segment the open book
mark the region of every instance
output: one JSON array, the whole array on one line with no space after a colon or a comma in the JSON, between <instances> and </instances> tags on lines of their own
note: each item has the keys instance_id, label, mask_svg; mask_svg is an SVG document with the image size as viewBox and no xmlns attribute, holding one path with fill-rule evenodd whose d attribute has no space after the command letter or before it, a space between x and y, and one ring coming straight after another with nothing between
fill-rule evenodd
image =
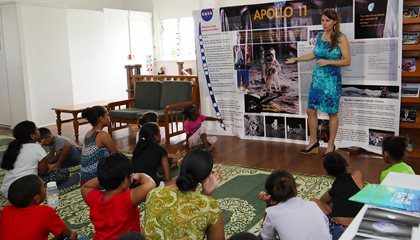
<instances>
[{"instance_id":1,"label":"open book","mask_svg":"<svg viewBox=\"0 0 420 240\"><path fill-rule=\"evenodd\" d=\"M416 212L420 212L420 191L411 189L374 184L368 184L361 190L356 194L349 199L349 200L363 203L376 206L401 210Z\"/></svg>"}]
</instances>

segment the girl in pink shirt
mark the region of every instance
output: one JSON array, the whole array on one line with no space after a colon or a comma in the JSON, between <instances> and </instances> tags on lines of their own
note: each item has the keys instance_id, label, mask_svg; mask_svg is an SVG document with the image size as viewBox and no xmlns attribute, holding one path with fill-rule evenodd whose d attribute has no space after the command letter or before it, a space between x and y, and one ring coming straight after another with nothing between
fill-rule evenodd
<instances>
[{"instance_id":1,"label":"girl in pink shirt","mask_svg":"<svg viewBox=\"0 0 420 240\"><path fill-rule=\"evenodd\" d=\"M206 133L207 131L206 127L202 123L207 120L214 121L220 121L222 120L213 117L209 117L201 114L195 105L190 105L184 109L183 114L187 120L184 123L184 129L186 133L187 137L187 145L191 148L196 148L203 147L209 150L215 149L214 144L217 140L217 137L208 137Z\"/></svg>"}]
</instances>

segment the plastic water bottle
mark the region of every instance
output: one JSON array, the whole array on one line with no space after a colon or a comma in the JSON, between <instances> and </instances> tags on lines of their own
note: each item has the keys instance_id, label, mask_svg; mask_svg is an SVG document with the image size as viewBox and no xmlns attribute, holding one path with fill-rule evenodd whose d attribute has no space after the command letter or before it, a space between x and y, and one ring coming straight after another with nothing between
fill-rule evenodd
<instances>
[{"instance_id":1,"label":"plastic water bottle","mask_svg":"<svg viewBox=\"0 0 420 240\"><path fill-rule=\"evenodd\" d=\"M47 203L50 207L57 208L59 205L59 194L56 182L54 181L47 183L47 187L46 191L47 195Z\"/></svg>"}]
</instances>

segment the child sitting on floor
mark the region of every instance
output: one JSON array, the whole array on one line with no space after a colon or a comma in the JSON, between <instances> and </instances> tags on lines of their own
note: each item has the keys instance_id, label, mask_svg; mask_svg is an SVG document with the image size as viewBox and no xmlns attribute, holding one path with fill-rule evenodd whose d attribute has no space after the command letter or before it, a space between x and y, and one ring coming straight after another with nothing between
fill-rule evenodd
<instances>
[{"instance_id":1,"label":"child sitting on floor","mask_svg":"<svg viewBox=\"0 0 420 240\"><path fill-rule=\"evenodd\" d=\"M328 219L325 215L314 202L308 201L297 197L297 190L294 178L290 173L286 171L276 170L270 174L266 180L265 185L266 192L260 192L259 198L267 202L266 215L263 222L262 230L260 236L262 240L276 239L276 235L283 240L307 239L330 240L331 238L328 227Z\"/></svg>"},{"instance_id":2,"label":"child sitting on floor","mask_svg":"<svg viewBox=\"0 0 420 240\"><path fill-rule=\"evenodd\" d=\"M108 112L103 106L93 106L82 111L82 117L87 119L90 124L92 125L92 129L87 132L85 136L83 150L82 148L81 163L81 167L80 171L81 175L81 184L82 184L93 178L97 177L97 168L99 160L110 155L112 153L118 152L111 136L106 132L101 130L105 127L109 125L110 120Z\"/></svg>"},{"instance_id":3,"label":"child sitting on floor","mask_svg":"<svg viewBox=\"0 0 420 240\"><path fill-rule=\"evenodd\" d=\"M22 121L15 126L13 130L13 136L16 139L10 142L3 156L1 164L1 168L7 170L4 176L1 187L1 193L6 199L9 187L16 179L28 175L38 175L46 183L50 181L56 181L59 185L67 181L69 176L69 171L66 169L60 169L56 171L48 171L48 167L47 163L48 159L45 151L40 144L36 143L40 140L40 133L34 122L28 121Z\"/></svg>"},{"instance_id":4,"label":"child sitting on floor","mask_svg":"<svg viewBox=\"0 0 420 240\"><path fill-rule=\"evenodd\" d=\"M143 125L150 122L157 123L158 123L158 114L155 112L151 111L149 112L145 112L138 120L138 126L139 130L136 135L136 143L138 142L139 138L140 131Z\"/></svg>"},{"instance_id":5,"label":"child sitting on floor","mask_svg":"<svg viewBox=\"0 0 420 240\"><path fill-rule=\"evenodd\" d=\"M139 130L136 136L136 144L138 144L140 131L143 125L147 123L154 123L158 124L158 115L156 112L150 111L149 112L145 112L138 120L138 124ZM178 150L176 153L167 153L169 161L170 167L173 168L177 166L178 161L184 157L186 153L185 151ZM160 143L165 142L165 137L164 135L161 139ZM160 132L160 127L159 130Z\"/></svg>"},{"instance_id":6,"label":"child sitting on floor","mask_svg":"<svg viewBox=\"0 0 420 240\"><path fill-rule=\"evenodd\" d=\"M347 170L348 165L345 159L337 152L331 152L325 155L323 164L327 174L335 178L331 188L321 199L312 199L329 218L330 222L330 232L332 235L334 240L339 238L344 231L363 206L363 204L347 200L361 190L364 186L362 173L358 170L348 173Z\"/></svg>"},{"instance_id":7,"label":"child sitting on floor","mask_svg":"<svg viewBox=\"0 0 420 240\"><path fill-rule=\"evenodd\" d=\"M195 105L190 105L184 109L183 114L187 119L184 123L184 129L186 133L187 137L187 145L191 148L196 148L203 147L208 150L212 150L216 147L214 145L217 140L217 137L207 137L207 131L206 127L202 123L209 120L212 121L220 121L222 120L213 117L209 117L201 114Z\"/></svg>"},{"instance_id":8,"label":"child sitting on floor","mask_svg":"<svg viewBox=\"0 0 420 240\"><path fill-rule=\"evenodd\" d=\"M81 188L81 193L84 200L90 209L90 219L95 229L94 240L114 240L123 233L131 231L141 232L140 225L140 211L137 205L145 200L148 192L156 186L152 178L143 173L136 173L132 174L132 168L129 159L121 153L114 153L109 156L100 160L97 169L97 178L92 179L85 183ZM138 187L129 190L129 185L133 182L140 183ZM105 191L101 191L102 187Z\"/></svg>"},{"instance_id":9,"label":"child sitting on floor","mask_svg":"<svg viewBox=\"0 0 420 240\"><path fill-rule=\"evenodd\" d=\"M71 167L80 164L81 153L81 149L73 141L66 137L58 135L54 135L48 128L40 128L41 142L42 146L48 146L50 150L48 157L48 166L50 170L57 170L62 167L65 168Z\"/></svg>"},{"instance_id":10,"label":"child sitting on floor","mask_svg":"<svg viewBox=\"0 0 420 240\"><path fill-rule=\"evenodd\" d=\"M385 162L391 166L387 169L383 171L380 176L380 181L381 183L390 172L395 172L411 174L415 174L412 168L407 164L403 162L407 146L407 142L406 138L397 136L391 136L383 138L382 149L382 155Z\"/></svg>"},{"instance_id":11,"label":"child sitting on floor","mask_svg":"<svg viewBox=\"0 0 420 240\"><path fill-rule=\"evenodd\" d=\"M46 190L43 182L37 175L28 175L18 179L11 184L8 190L8 199L11 205L7 205L3 208L0 220L0 239L6 240L23 239L43 239L47 240L50 232L57 238L54 239L69 239L73 240L77 239L77 233L74 231L69 229L57 213L55 209L45 205L40 205L46 199Z\"/></svg>"},{"instance_id":12,"label":"child sitting on floor","mask_svg":"<svg viewBox=\"0 0 420 240\"><path fill-rule=\"evenodd\" d=\"M150 122L143 125L139 133L139 139L134 150L132 160L131 160L134 172L140 172L148 174L156 183L156 185L160 185L161 180L165 182L170 181L170 166L168 160L168 155L166 149L160 144L161 138L159 126L156 123ZM159 168L162 168L163 172L163 177L159 178L157 174Z\"/></svg>"}]
</instances>

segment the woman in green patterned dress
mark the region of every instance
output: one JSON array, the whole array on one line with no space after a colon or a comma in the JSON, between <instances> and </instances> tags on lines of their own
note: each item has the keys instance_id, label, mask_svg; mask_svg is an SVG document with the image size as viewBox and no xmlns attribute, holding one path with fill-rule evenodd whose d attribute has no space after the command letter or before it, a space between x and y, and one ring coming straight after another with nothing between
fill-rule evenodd
<instances>
[{"instance_id":1,"label":"woman in green patterned dress","mask_svg":"<svg viewBox=\"0 0 420 240\"><path fill-rule=\"evenodd\" d=\"M179 175L175 183L163 188L156 188L149 192L146 201L146 206L144 222L144 234L146 238L151 240L172 239L195 239L224 240L224 224L221 211L216 200L209 196L216 188L221 180L221 170L219 166L215 174L211 173L213 165L213 160L209 152L200 149L196 149L189 152L182 161ZM203 190L200 193L196 192L196 188L200 182Z\"/></svg>"},{"instance_id":2,"label":"woman in green patterned dress","mask_svg":"<svg viewBox=\"0 0 420 240\"><path fill-rule=\"evenodd\" d=\"M329 114L329 131L330 135L327 148L325 154L331 152L335 151L335 145L334 143L338 128L338 111L341 93L341 67L349 66L351 62L350 50L348 40L344 34L340 32L340 21L337 12L332 9L325 9L322 14L321 19L323 30L317 37L317 41L312 53L296 58L291 58L286 60L286 64L291 64L303 61L308 61L316 59L317 63L313 72L312 81L308 96L308 106L306 111L308 116L308 122L310 134L310 141L306 148L300 151L303 153L318 153L319 144L316 133L318 124L317 111L319 110Z\"/></svg>"}]
</instances>

